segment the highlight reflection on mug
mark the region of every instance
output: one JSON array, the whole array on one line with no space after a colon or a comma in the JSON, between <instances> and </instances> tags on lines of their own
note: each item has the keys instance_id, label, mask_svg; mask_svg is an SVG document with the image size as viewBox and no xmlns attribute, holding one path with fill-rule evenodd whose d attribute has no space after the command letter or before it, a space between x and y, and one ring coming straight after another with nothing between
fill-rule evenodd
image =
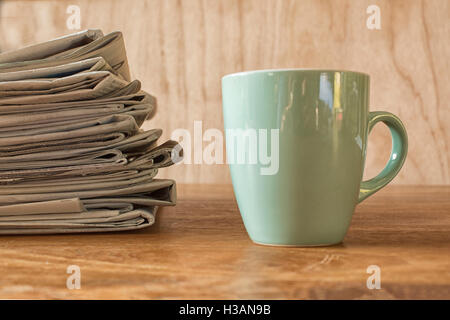
<instances>
[{"instance_id":1,"label":"highlight reflection on mug","mask_svg":"<svg viewBox=\"0 0 450 320\"><path fill-rule=\"evenodd\" d=\"M227 146L226 163L233 165L254 165L258 166L260 175L274 175L278 173L279 167L279 129L232 128L234 129L226 129L225 133ZM172 140L179 141L180 147L173 150L172 155L173 162L177 164L224 164L223 144L224 142L223 131L215 128L207 129L203 134L202 121L194 121L194 132L193 139L189 130L180 128L173 131L171 137ZM179 156L182 149L183 151L183 157ZM204 147L203 145L204 141L208 144Z\"/></svg>"}]
</instances>

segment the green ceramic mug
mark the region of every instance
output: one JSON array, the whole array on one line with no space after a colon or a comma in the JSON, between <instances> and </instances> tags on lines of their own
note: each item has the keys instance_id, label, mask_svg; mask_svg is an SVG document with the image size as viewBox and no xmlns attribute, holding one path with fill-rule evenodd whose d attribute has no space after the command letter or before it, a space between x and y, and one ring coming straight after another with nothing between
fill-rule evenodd
<instances>
[{"instance_id":1,"label":"green ceramic mug","mask_svg":"<svg viewBox=\"0 0 450 320\"><path fill-rule=\"evenodd\" d=\"M256 243L272 245L306 246L329 245L340 243L348 230L355 205L382 188L396 176L405 161L407 150L407 134L401 121L393 114L381 111L369 112L369 76L364 73L334 70L287 69L251 71L228 75L222 78L223 110L226 133L226 150L235 196L247 231L251 239ZM392 148L390 158L386 166L379 175L367 181L362 181L368 135L373 126L381 121L389 127L392 137Z\"/></svg>"}]
</instances>

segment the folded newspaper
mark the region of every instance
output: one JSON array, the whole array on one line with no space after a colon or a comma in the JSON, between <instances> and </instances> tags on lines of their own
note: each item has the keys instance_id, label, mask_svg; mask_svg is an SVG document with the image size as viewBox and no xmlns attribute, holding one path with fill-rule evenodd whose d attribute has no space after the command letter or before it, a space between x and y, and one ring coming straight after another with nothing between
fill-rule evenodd
<instances>
[{"instance_id":1,"label":"folded newspaper","mask_svg":"<svg viewBox=\"0 0 450 320\"><path fill-rule=\"evenodd\" d=\"M87 30L10 52L0 53L0 234L29 234L74 233L134 230L153 225L158 207L176 205L176 190L175 181L168 179L155 179L158 169L172 165L174 151L179 157L182 149L175 141L169 141L158 145L157 141L162 133L161 128L145 131L140 128L145 120L151 119L156 109L156 98L141 90L139 80L131 81L123 38L119 31L104 36L100 30Z\"/></svg>"}]
</instances>

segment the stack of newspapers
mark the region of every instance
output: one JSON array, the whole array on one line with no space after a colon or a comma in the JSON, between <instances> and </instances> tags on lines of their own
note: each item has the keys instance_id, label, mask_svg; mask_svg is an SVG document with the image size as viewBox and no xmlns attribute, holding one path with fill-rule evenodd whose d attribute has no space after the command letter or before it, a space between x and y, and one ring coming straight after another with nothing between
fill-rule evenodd
<instances>
[{"instance_id":1,"label":"stack of newspapers","mask_svg":"<svg viewBox=\"0 0 450 320\"><path fill-rule=\"evenodd\" d=\"M123 38L119 31L104 36L100 30L88 30L39 44L0 54L0 234L33 234L120 231L144 228L154 223L156 210L160 206L174 205L176 201L175 181L167 179L154 179L158 169L172 165L177 157L181 157L181 149L175 141L156 144L163 130L156 129L145 131L139 128L155 113L156 101L154 97L140 89L139 80L131 81Z\"/></svg>"}]
</instances>

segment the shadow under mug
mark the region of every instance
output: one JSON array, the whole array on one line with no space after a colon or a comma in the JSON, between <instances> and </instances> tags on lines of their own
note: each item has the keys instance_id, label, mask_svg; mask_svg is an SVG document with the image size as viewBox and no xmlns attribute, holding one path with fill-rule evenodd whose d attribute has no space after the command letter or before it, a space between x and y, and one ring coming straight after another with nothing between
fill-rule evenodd
<instances>
[{"instance_id":1,"label":"shadow under mug","mask_svg":"<svg viewBox=\"0 0 450 320\"><path fill-rule=\"evenodd\" d=\"M287 69L283 70L266 70L243 72L224 76L222 82L223 108L227 156L235 195L247 232L253 241L260 244L298 246L330 245L340 243L347 233L356 204L360 202L386 185L397 175L405 160L407 152L407 134L402 122L393 114L381 111L369 112L369 75L357 72L329 70ZM373 126L381 121L389 127L392 137L392 151L386 166L377 176L367 181L362 181L368 135Z\"/></svg>"}]
</instances>

